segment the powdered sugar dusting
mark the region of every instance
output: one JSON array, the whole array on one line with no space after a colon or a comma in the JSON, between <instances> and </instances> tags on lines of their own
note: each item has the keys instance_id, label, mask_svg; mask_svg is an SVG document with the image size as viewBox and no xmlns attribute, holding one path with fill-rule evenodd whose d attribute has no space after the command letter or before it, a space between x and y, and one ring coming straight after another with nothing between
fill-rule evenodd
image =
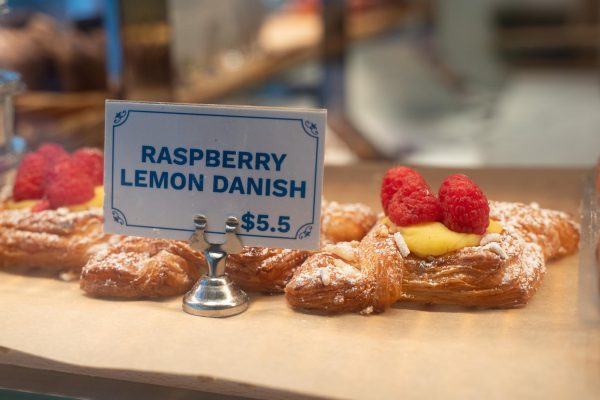
<instances>
[{"instance_id":1,"label":"powdered sugar dusting","mask_svg":"<svg viewBox=\"0 0 600 400\"><path fill-rule=\"evenodd\" d=\"M578 230L579 226L572 219L568 214L560 211L546 209L540 208L538 203L532 203L528 205L521 203L499 202L490 202L490 216L494 219L498 220L504 225L510 225L524 232L534 231L537 234L543 235L546 230L554 225L557 219L562 219L566 221Z\"/></svg>"},{"instance_id":2,"label":"powdered sugar dusting","mask_svg":"<svg viewBox=\"0 0 600 400\"><path fill-rule=\"evenodd\" d=\"M323 200L322 204L321 223L321 234L324 241L338 242L342 241L359 240L363 238L376 222L376 215L370 207L360 203L340 203L333 201L330 202Z\"/></svg>"},{"instance_id":3,"label":"powdered sugar dusting","mask_svg":"<svg viewBox=\"0 0 600 400\"><path fill-rule=\"evenodd\" d=\"M106 250L91 258L87 265L83 269L84 274L92 270L97 271L117 271L119 270L124 271L125 265L129 269L138 270L143 267L143 261L144 261L150 258L150 254L146 253L133 253L129 252L117 253L112 253Z\"/></svg>"},{"instance_id":4,"label":"powdered sugar dusting","mask_svg":"<svg viewBox=\"0 0 600 400\"><path fill-rule=\"evenodd\" d=\"M358 244L352 263L346 251L327 247L325 253L318 253L307 260L291 281L295 291L302 284L318 285L305 291L296 292L302 303L311 295L310 289L329 287L320 292L330 303L319 307L331 307L343 304L346 311L359 300L355 297L360 289L360 308L354 308L364 314L375 312L371 296L377 295L383 281L388 284L388 290L392 287L394 268L381 269L381 263L393 264L402 261L402 272L403 298L413 301L429 301L497 307L516 307L526 303L540 283L545 270L545 262L542 242L547 238L557 237L557 224L573 224L565 213L517 203L497 203L491 202L491 217L499 221L503 227L502 234L492 233L484 235L476 246L463 248L438 257L419 258L409 254L404 237L392 226L386 226L385 218ZM330 274L322 276L325 267ZM345 283L354 281L349 288ZM400 253L405 259L400 260Z\"/></svg>"},{"instance_id":5,"label":"powdered sugar dusting","mask_svg":"<svg viewBox=\"0 0 600 400\"><path fill-rule=\"evenodd\" d=\"M538 275L545 273L545 264L543 254L541 249L536 243L523 243L523 250L518 260L514 263L509 264L505 270L501 281L503 285L510 284L517 281L522 291L527 291L531 290L538 278Z\"/></svg>"},{"instance_id":6,"label":"powdered sugar dusting","mask_svg":"<svg viewBox=\"0 0 600 400\"><path fill-rule=\"evenodd\" d=\"M47 262L49 267L56 268L63 262L71 268L81 268L89 256L100 249L110 236L103 233L102 225L102 209L95 209L73 212L65 208L55 210L48 210L35 213L28 209L0 210L0 242L20 265L27 265L26 255L46 255L51 259ZM20 253L24 253L22 262L17 260Z\"/></svg>"},{"instance_id":7,"label":"powdered sugar dusting","mask_svg":"<svg viewBox=\"0 0 600 400\"><path fill-rule=\"evenodd\" d=\"M480 245L483 246L493 242L499 242L502 240L502 236L500 234L496 233L487 233L481 238Z\"/></svg>"},{"instance_id":8,"label":"powdered sugar dusting","mask_svg":"<svg viewBox=\"0 0 600 400\"><path fill-rule=\"evenodd\" d=\"M328 253L321 253L313 256L306 261L304 265L299 268L288 285L299 287L304 287L327 286L335 282L343 282L350 285L355 285L361 278L361 272L357 268L341 259L328 256L328 264L316 268L310 264Z\"/></svg>"},{"instance_id":9,"label":"powdered sugar dusting","mask_svg":"<svg viewBox=\"0 0 600 400\"><path fill-rule=\"evenodd\" d=\"M319 271L319 275L322 283L324 286L328 286L331 282L331 278L329 273L327 269L325 268L321 268Z\"/></svg>"},{"instance_id":10,"label":"powdered sugar dusting","mask_svg":"<svg viewBox=\"0 0 600 400\"><path fill-rule=\"evenodd\" d=\"M350 216L356 216L355 221L363 221L372 219L375 220L375 215L371 208L361 203L339 203L335 201L330 201L322 200L322 225L329 225L334 219L347 218ZM372 221L367 223L372 225ZM366 225L366 229L370 228Z\"/></svg>"},{"instance_id":11,"label":"powdered sugar dusting","mask_svg":"<svg viewBox=\"0 0 600 400\"><path fill-rule=\"evenodd\" d=\"M501 222L504 227L509 226L520 233L527 242L537 243L543 250L546 259L567 254L567 249L561 250L561 238L567 231L573 231L572 235L577 236L579 231L579 227L568 214L559 211L540 208L537 204L533 203L528 205L522 203L490 202L490 216L495 219ZM573 238L571 243L577 239Z\"/></svg>"},{"instance_id":12,"label":"powdered sugar dusting","mask_svg":"<svg viewBox=\"0 0 600 400\"><path fill-rule=\"evenodd\" d=\"M501 258L504 260L508 258L508 256L504 249L496 242L492 242L482 247L485 249L491 251L496 254Z\"/></svg>"},{"instance_id":13,"label":"powdered sugar dusting","mask_svg":"<svg viewBox=\"0 0 600 400\"><path fill-rule=\"evenodd\" d=\"M334 259L333 263L336 268L337 275L338 274L349 279L358 279L360 276L360 271L355 267L339 259Z\"/></svg>"},{"instance_id":14,"label":"powdered sugar dusting","mask_svg":"<svg viewBox=\"0 0 600 400\"><path fill-rule=\"evenodd\" d=\"M374 306L369 306L360 311L361 316L362 315L368 315L372 314L374 310L373 307Z\"/></svg>"},{"instance_id":15,"label":"powdered sugar dusting","mask_svg":"<svg viewBox=\"0 0 600 400\"><path fill-rule=\"evenodd\" d=\"M352 242L341 242L334 244L329 244L324 246L322 250L334 254L343 259L349 262L354 262L357 258L357 249L358 241L354 241Z\"/></svg>"}]
</instances>

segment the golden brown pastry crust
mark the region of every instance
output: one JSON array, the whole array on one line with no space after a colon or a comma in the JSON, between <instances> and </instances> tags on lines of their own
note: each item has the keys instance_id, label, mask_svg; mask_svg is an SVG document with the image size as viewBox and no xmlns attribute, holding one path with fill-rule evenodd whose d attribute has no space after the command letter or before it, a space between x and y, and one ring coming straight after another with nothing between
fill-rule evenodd
<instances>
[{"instance_id":1,"label":"golden brown pastry crust","mask_svg":"<svg viewBox=\"0 0 600 400\"><path fill-rule=\"evenodd\" d=\"M286 297L291 307L332 312L362 311L367 303L364 293L368 293L368 286L364 277L359 272L374 259L385 264L379 270L402 270L402 300L419 303L448 304L493 308L511 308L525 305L539 287L545 272L545 260L573 253L577 248L579 237L578 227L567 214L556 211L541 209L535 205L492 202L490 215L501 222L504 228L502 234L491 234L484 237L481 245L462 249L437 257L420 258L410 254L393 258L376 247L377 243L373 238L386 243L403 242L400 234L383 223L378 223L362 242L338 244L338 249L325 249L309 258L297 271L286 288ZM352 253L348 246L358 254L370 254L367 259L343 255ZM382 277L384 284L391 281L386 277ZM354 261L339 263L344 258ZM399 243L395 250L403 252ZM386 308L374 306L374 311ZM326 284L322 281L323 273L325 277Z\"/></svg>"},{"instance_id":2,"label":"golden brown pastry crust","mask_svg":"<svg viewBox=\"0 0 600 400\"><path fill-rule=\"evenodd\" d=\"M302 264L311 253L307 251L286 249L276 249L256 247L245 247L241 253L229 255L226 264L226 272L243 290L274 294L275 293L281 293L292 276L296 268Z\"/></svg>"},{"instance_id":3,"label":"golden brown pastry crust","mask_svg":"<svg viewBox=\"0 0 600 400\"><path fill-rule=\"evenodd\" d=\"M81 270L91 255L108 245L111 236L103 233L103 223L102 210L98 209L78 212L72 212L66 209L50 210L33 213L28 209L0 210L0 268L41 268L51 270Z\"/></svg>"},{"instance_id":4,"label":"golden brown pastry crust","mask_svg":"<svg viewBox=\"0 0 600 400\"><path fill-rule=\"evenodd\" d=\"M232 280L245 290L272 294L281 293L297 268L304 262L311 252L299 250L261 248L257 247L247 247L239 254L228 256L226 272ZM368 206L358 203L347 203L329 202L323 199L321 218L321 240L322 244L332 243L362 239L376 222L376 214Z\"/></svg>"},{"instance_id":5,"label":"golden brown pastry crust","mask_svg":"<svg viewBox=\"0 0 600 400\"><path fill-rule=\"evenodd\" d=\"M435 257L425 260L409 255L405 261L403 299L412 302L440 304L450 304L494 308L509 308L524 306L533 295L541 283L545 270L545 261L573 253L577 250L579 239L579 228L566 213L540 208L536 204L528 205L522 203L490 202L490 216L500 222L504 229L498 241L479 246L465 248L440 257Z\"/></svg>"},{"instance_id":6,"label":"golden brown pastry crust","mask_svg":"<svg viewBox=\"0 0 600 400\"><path fill-rule=\"evenodd\" d=\"M469 247L438 257L423 259L410 255L405 259L402 299L410 302L434 304L449 304L493 308L511 308L525 305L537 290L545 272L544 256L538 244L526 242L521 235L514 231L505 230L498 242L492 242L486 246Z\"/></svg>"},{"instance_id":7,"label":"golden brown pastry crust","mask_svg":"<svg viewBox=\"0 0 600 400\"><path fill-rule=\"evenodd\" d=\"M568 214L560 211L540 208L537 203L530 204L506 202L490 202L490 217L499 221L505 226L512 227L523 234L525 240L539 245L542 249L546 260L550 260L575 253L578 249L580 237L579 227Z\"/></svg>"},{"instance_id":8,"label":"golden brown pastry crust","mask_svg":"<svg viewBox=\"0 0 600 400\"><path fill-rule=\"evenodd\" d=\"M339 202L322 200L321 229L322 244L335 243L345 241L361 240L371 229L375 225L377 218L376 213L369 207L361 203L341 203Z\"/></svg>"},{"instance_id":9,"label":"golden brown pastry crust","mask_svg":"<svg viewBox=\"0 0 600 400\"><path fill-rule=\"evenodd\" d=\"M137 253L143 250L143 246L169 248L173 241L136 238L134 247L128 239L111 247L108 256L103 255L102 259L95 257L86 265L81 276L81 287L90 294L101 297L105 296L129 298L169 296L168 295L185 293L200 276L196 269L185 268L168 258L156 260L157 255L151 252L145 259L140 259ZM298 250L245 247L241 253L230 255L227 260L226 273L244 290L268 293L281 293L297 267L305 261L311 252ZM350 211L349 217L345 216L342 222L329 221L329 226L336 226L331 230L339 235L339 228L348 227L351 235L361 235L369 229L375 219L375 214L367 207L360 205L338 205L324 212L325 216L334 216L329 219L337 219L341 209ZM173 277L162 284L155 282L156 271L160 271L164 276ZM112 263L113 259L124 259L124 266ZM190 274L189 279L183 280L182 271ZM99 266L101 263L105 264L100 272ZM206 262L202 258L203 270Z\"/></svg>"},{"instance_id":10,"label":"golden brown pastry crust","mask_svg":"<svg viewBox=\"0 0 600 400\"><path fill-rule=\"evenodd\" d=\"M206 262L201 254L193 250L184 242L133 237L127 237L118 243L92 257L82 270L80 284L81 289L92 296L105 297L132 298L159 297L177 295L188 291L206 270Z\"/></svg>"},{"instance_id":11,"label":"golden brown pastry crust","mask_svg":"<svg viewBox=\"0 0 600 400\"><path fill-rule=\"evenodd\" d=\"M366 314L383 311L399 299L402 287L402 270L403 260L392 236L375 228L362 241L347 242L326 246L324 250L311 256L297 270L285 289L286 300L294 308L303 310L322 311L331 313L344 312L360 312Z\"/></svg>"}]
</instances>

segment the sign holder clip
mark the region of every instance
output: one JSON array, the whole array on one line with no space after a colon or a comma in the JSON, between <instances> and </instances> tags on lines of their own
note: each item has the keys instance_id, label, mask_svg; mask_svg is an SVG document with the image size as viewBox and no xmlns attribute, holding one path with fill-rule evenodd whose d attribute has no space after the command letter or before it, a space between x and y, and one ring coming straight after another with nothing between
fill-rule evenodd
<instances>
[{"instance_id":1,"label":"sign holder clip","mask_svg":"<svg viewBox=\"0 0 600 400\"><path fill-rule=\"evenodd\" d=\"M228 217L225 224L226 238L224 243L216 244L208 242L205 236L205 231L207 224L206 216L199 214L194 216L195 230L189 240L190 246L195 250L203 252L206 258L209 270L208 275L203 276L183 298L183 310L189 314L206 317L226 317L236 315L245 311L248 307L249 300L247 294L235 285L225 273L226 261L228 254L239 253L243 247L242 243L237 233L239 222L237 218L232 216Z\"/></svg>"}]
</instances>

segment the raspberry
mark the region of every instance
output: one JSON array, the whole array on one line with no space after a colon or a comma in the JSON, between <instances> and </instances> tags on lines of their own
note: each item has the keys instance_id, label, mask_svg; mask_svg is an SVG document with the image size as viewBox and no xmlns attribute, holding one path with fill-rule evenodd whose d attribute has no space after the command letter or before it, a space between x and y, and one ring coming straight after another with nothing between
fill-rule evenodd
<instances>
[{"instance_id":1,"label":"raspberry","mask_svg":"<svg viewBox=\"0 0 600 400\"><path fill-rule=\"evenodd\" d=\"M440 187L438 194L442 209L443 215L443 223L450 229L457 232L467 233L484 234L489 224L489 207L488 200L479 187L466 176L461 174L454 174L445 178Z\"/></svg>"},{"instance_id":2,"label":"raspberry","mask_svg":"<svg viewBox=\"0 0 600 400\"><path fill-rule=\"evenodd\" d=\"M68 156L68 154L61 145L53 143L47 143L42 145L37 149L36 153L42 156L52 164L55 164Z\"/></svg>"},{"instance_id":3,"label":"raspberry","mask_svg":"<svg viewBox=\"0 0 600 400\"><path fill-rule=\"evenodd\" d=\"M392 198L399 190L404 196L408 196L412 193L419 191L429 193L430 189L423 177L416 171L410 168L403 166L398 166L389 169L384 176L381 187L381 200L383 208L386 213L388 212L388 206Z\"/></svg>"},{"instance_id":4,"label":"raspberry","mask_svg":"<svg viewBox=\"0 0 600 400\"><path fill-rule=\"evenodd\" d=\"M47 173L49 166L48 161L41 155L34 153L29 153L22 160L19 167L13 188L13 200L18 201L29 199L38 199L43 197L44 193Z\"/></svg>"},{"instance_id":5,"label":"raspberry","mask_svg":"<svg viewBox=\"0 0 600 400\"><path fill-rule=\"evenodd\" d=\"M99 149L91 148L82 148L73 153L72 157L75 163L88 174L94 185L103 185L103 180L104 165L103 162L103 153Z\"/></svg>"},{"instance_id":6,"label":"raspberry","mask_svg":"<svg viewBox=\"0 0 600 400\"><path fill-rule=\"evenodd\" d=\"M94 197L94 186L90 178L72 159L68 158L54 166L54 167L49 175L48 182L46 189L46 196L49 202L51 208L56 208L71 205L84 203Z\"/></svg>"},{"instance_id":7,"label":"raspberry","mask_svg":"<svg viewBox=\"0 0 600 400\"><path fill-rule=\"evenodd\" d=\"M439 201L431 192L417 191L404 196L399 190L392 198L388 206L388 216L393 223L400 226L407 226L420 223L441 221L442 211Z\"/></svg>"}]
</instances>

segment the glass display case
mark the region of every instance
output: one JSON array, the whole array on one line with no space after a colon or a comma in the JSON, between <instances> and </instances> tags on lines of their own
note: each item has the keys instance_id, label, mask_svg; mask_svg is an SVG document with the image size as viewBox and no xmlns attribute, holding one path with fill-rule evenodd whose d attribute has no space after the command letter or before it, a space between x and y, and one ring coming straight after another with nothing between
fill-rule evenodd
<instances>
[{"instance_id":1,"label":"glass display case","mask_svg":"<svg viewBox=\"0 0 600 400\"><path fill-rule=\"evenodd\" d=\"M349 398L512 398L599 398L600 387L600 165L594 167L600 154L600 0L507 1L491 0L0 0L0 398L4 388L86 398ZM220 256L219 270L249 294L250 307L243 314L218 321L182 313L182 298ZM273 186L299 180L306 165L314 195L292 199L310 205L311 221L291 230L292 210L300 212L299 203L287 203L278 212L272 200L282 194ZM289 230L297 234L284 239L313 238L313 248L233 241L235 229L255 237L254 226L266 239ZM198 239L205 228L209 234L231 234L233 257ZM224 232L214 231L202 207L228 214ZM241 135L225 145L224 136L237 132L261 132L260 140ZM229 210L256 194L257 209ZM173 208L182 214L182 225L173 226ZM301 149L286 133L312 146ZM136 226L144 231L118 231L121 226ZM278 124L269 130L255 122ZM149 190L166 196L157 202ZM277 116L260 107L279 108ZM201 196L212 189L215 201ZM160 236L168 230L183 236ZM146 221L160 216L161 225Z\"/></svg>"}]
</instances>

